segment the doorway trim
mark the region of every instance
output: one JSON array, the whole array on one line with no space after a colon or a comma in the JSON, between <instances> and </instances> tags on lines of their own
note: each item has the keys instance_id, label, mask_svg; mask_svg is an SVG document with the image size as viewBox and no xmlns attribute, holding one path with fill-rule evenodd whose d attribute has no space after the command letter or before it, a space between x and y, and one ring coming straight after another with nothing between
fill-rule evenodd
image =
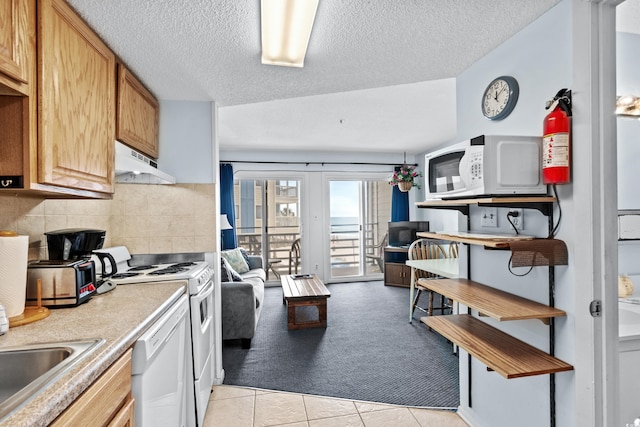
<instances>
[{"instance_id":1,"label":"doorway trim","mask_svg":"<svg viewBox=\"0 0 640 427\"><path fill-rule=\"evenodd\" d=\"M572 192L573 206L574 217L572 234L581 240L574 245L573 282L575 313L574 343L575 359L575 425L593 426L618 425L618 342L617 287L606 285L617 282L617 187L616 124L613 112L615 96L615 7L621 0L572 0L572 15L573 93L574 99L573 140L580 143L573 143L574 184L563 192ZM591 317L588 305L595 300L601 301L602 313L601 317Z\"/></svg>"}]
</instances>

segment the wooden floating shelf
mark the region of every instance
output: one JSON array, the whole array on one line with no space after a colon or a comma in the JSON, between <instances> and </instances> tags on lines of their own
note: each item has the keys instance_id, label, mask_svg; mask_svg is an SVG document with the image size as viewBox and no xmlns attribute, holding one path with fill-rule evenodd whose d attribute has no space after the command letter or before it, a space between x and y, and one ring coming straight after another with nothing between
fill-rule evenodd
<instances>
[{"instance_id":1,"label":"wooden floating shelf","mask_svg":"<svg viewBox=\"0 0 640 427\"><path fill-rule=\"evenodd\" d=\"M449 315L445 316L429 316L420 318L422 322L459 346L488 367L508 379L562 372L574 370L572 366L485 323L469 315Z\"/></svg>"},{"instance_id":2,"label":"wooden floating shelf","mask_svg":"<svg viewBox=\"0 0 640 427\"><path fill-rule=\"evenodd\" d=\"M537 203L551 203L556 201L556 198L552 196L540 196L518 197L488 197L478 198L439 200L431 200L420 202L416 202L416 206L421 208L430 207L463 206L485 204L502 204Z\"/></svg>"},{"instance_id":3,"label":"wooden floating shelf","mask_svg":"<svg viewBox=\"0 0 640 427\"><path fill-rule=\"evenodd\" d=\"M472 233L456 232L452 234L429 232L418 232L416 236L434 239L445 240L462 243L482 246L500 249L508 249L512 241L533 240L536 238L531 236L507 235L482 235L478 233Z\"/></svg>"},{"instance_id":4,"label":"wooden floating shelf","mask_svg":"<svg viewBox=\"0 0 640 427\"><path fill-rule=\"evenodd\" d=\"M435 292L476 310L483 314L499 321L523 320L536 319L541 320L544 324L549 324L549 318L567 316L565 311L532 301L513 294L496 289L467 279L460 278L458 279L419 279L418 284Z\"/></svg>"}]
</instances>

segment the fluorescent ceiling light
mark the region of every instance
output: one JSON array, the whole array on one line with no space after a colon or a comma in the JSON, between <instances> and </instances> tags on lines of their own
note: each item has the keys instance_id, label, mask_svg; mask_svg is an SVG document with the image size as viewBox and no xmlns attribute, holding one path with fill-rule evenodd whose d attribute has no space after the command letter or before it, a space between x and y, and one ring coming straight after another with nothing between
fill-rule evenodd
<instances>
[{"instance_id":1,"label":"fluorescent ceiling light","mask_svg":"<svg viewBox=\"0 0 640 427\"><path fill-rule=\"evenodd\" d=\"M298 67L304 67L304 60L319 0L261 0L262 64Z\"/></svg>"}]
</instances>

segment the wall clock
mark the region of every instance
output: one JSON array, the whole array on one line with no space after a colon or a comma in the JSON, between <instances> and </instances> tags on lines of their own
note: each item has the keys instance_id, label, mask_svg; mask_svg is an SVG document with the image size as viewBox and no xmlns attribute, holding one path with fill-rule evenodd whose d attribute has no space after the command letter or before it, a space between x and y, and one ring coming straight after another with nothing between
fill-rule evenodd
<instances>
[{"instance_id":1,"label":"wall clock","mask_svg":"<svg viewBox=\"0 0 640 427\"><path fill-rule=\"evenodd\" d=\"M517 80L510 76L501 76L496 78L488 85L483 94L481 108L484 116L491 120L501 120L507 117L513 110L517 102L519 94L519 86Z\"/></svg>"}]
</instances>

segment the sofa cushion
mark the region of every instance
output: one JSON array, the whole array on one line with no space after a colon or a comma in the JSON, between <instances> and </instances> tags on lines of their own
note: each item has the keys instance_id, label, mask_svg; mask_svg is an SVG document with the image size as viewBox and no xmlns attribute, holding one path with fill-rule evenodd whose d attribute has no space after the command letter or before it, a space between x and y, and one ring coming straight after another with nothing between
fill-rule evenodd
<instances>
[{"instance_id":1,"label":"sofa cushion","mask_svg":"<svg viewBox=\"0 0 640 427\"><path fill-rule=\"evenodd\" d=\"M261 269L253 269L249 271L239 275L245 280L251 278L257 278L264 282L266 279L266 274L265 270Z\"/></svg>"},{"instance_id":2,"label":"sofa cushion","mask_svg":"<svg viewBox=\"0 0 640 427\"><path fill-rule=\"evenodd\" d=\"M243 255L239 248L234 248L236 249L225 250L221 252L222 256L236 272L240 273L245 273L249 271L249 266Z\"/></svg>"},{"instance_id":3,"label":"sofa cushion","mask_svg":"<svg viewBox=\"0 0 640 427\"><path fill-rule=\"evenodd\" d=\"M235 271L229 264L225 258L221 258L221 282L233 282L231 281L239 282L243 281L242 276Z\"/></svg>"},{"instance_id":4,"label":"sofa cushion","mask_svg":"<svg viewBox=\"0 0 640 427\"><path fill-rule=\"evenodd\" d=\"M255 305L256 309L260 307L264 299L264 282L258 277L246 277L243 281L252 285L254 293L255 299Z\"/></svg>"},{"instance_id":5,"label":"sofa cushion","mask_svg":"<svg viewBox=\"0 0 640 427\"><path fill-rule=\"evenodd\" d=\"M250 269L251 269L250 263L249 260L249 256L247 252L244 248L238 248L240 252L245 260Z\"/></svg>"},{"instance_id":6,"label":"sofa cushion","mask_svg":"<svg viewBox=\"0 0 640 427\"><path fill-rule=\"evenodd\" d=\"M262 269L263 267L263 261L261 256L253 255L249 255L248 258L249 269L251 270L258 269Z\"/></svg>"}]
</instances>

